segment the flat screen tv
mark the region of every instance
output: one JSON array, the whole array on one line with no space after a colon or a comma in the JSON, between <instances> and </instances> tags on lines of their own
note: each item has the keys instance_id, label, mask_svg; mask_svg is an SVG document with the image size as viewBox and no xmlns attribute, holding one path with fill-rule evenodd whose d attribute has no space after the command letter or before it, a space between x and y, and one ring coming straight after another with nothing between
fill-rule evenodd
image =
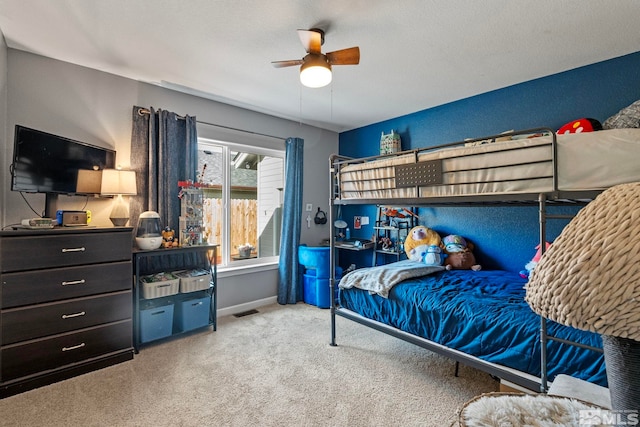
<instances>
[{"instance_id":1,"label":"flat screen tv","mask_svg":"<svg viewBox=\"0 0 640 427\"><path fill-rule=\"evenodd\" d=\"M12 177L11 190L30 193L43 193L47 195L47 217L56 212L50 212L50 201L54 202L58 194L79 195L94 195L78 188L78 176L80 170L101 170L115 167L115 151L18 125L15 128L13 161L11 165L11 173Z\"/></svg>"}]
</instances>

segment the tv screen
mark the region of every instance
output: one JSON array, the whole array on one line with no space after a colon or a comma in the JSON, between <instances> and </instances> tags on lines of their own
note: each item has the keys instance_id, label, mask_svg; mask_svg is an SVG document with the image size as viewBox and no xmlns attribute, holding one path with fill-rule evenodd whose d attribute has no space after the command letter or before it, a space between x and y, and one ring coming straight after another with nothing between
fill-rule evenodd
<instances>
[{"instance_id":1,"label":"tv screen","mask_svg":"<svg viewBox=\"0 0 640 427\"><path fill-rule=\"evenodd\" d=\"M78 191L78 176L80 170L102 170L106 168L115 168L115 151L95 146L19 125L15 125L14 154L12 166L12 191L35 193L79 194L89 194L84 191Z\"/></svg>"}]
</instances>

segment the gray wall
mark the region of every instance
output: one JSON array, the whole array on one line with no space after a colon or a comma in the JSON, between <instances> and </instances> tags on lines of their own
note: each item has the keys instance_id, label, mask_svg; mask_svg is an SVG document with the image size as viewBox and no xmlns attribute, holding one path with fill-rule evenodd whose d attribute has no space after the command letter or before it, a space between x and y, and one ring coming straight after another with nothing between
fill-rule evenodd
<instances>
[{"instance_id":1,"label":"gray wall","mask_svg":"<svg viewBox=\"0 0 640 427\"><path fill-rule=\"evenodd\" d=\"M6 123L7 117L7 46L3 35L0 31L0 177L3 183L0 187L0 220L4 226L4 212L7 205L6 193L8 188L4 183L4 178L8 172L8 166L10 162L7 152L13 149L6 149L7 143L8 140L6 131L7 127Z\"/></svg>"},{"instance_id":2,"label":"gray wall","mask_svg":"<svg viewBox=\"0 0 640 427\"><path fill-rule=\"evenodd\" d=\"M0 124L2 167L0 191L2 226L19 223L21 219L35 216L17 192L10 191L10 177L8 165L13 155L13 136L15 123L116 150L118 164L126 168L129 164L131 129L131 112L134 105L166 109L182 115L187 114L196 116L199 121L275 136L304 138L305 144L304 173L304 202L327 208L328 200L328 157L337 150L338 137L337 133L262 114L83 67L7 48L3 40L0 52ZM219 291L219 308L226 308L274 297L277 289L277 269L239 275L221 275ZM93 226L111 226L108 217L111 207L110 200L91 199L86 208L92 210ZM314 245L328 236L328 227L312 224L310 229L303 220L301 242ZM57 208L68 209L83 209L85 198L62 196ZM225 138L231 132L203 124L198 127L203 136ZM44 197L40 195L26 195L29 201L38 212L44 208ZM285 147L282 140L255 143L272 148ZM234 133L237 140L242 139L243 134Z\"/></svg>"}]
</instances>

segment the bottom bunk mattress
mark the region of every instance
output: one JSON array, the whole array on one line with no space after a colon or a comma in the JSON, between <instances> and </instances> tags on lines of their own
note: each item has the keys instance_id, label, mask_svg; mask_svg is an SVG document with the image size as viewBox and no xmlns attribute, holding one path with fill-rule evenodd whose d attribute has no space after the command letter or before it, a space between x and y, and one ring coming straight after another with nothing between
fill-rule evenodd
<instances>
[{"instance_id":1,"label":"bottom bunk mattress","mask_svg":"<svg viewBox=\"0 0 640 427\"><path fill-rule=\"evenodd\" d=\"M424 276L407 279L393 286L385 298L376 293L354 287L342 289L342 284L338 296L339 305L362 316L394 327L406 332L477 357L485 361L501 365L539 377L541 373L540 350L540 317L532 311L524 299L526 281L516 273L500 271L443 270ZM566 374L603 386L607 384L603 353L551 340L547 345L548 377L551 381L557 374ZM550 335L600 348L602 344L599 334L579 330L548 321L547 328Z\"/></svg>"}]
</instances>

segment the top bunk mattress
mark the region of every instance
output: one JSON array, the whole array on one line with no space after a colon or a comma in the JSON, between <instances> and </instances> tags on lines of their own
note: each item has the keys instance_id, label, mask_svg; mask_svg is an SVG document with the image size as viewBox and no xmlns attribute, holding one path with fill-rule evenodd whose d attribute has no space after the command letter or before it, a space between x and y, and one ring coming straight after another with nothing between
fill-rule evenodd
<instances>
[{"instance_id":1,"label":"top bunk mattress","mask_svg":"<svg viewBox=\"0 0 640 427\"><path fill-rule=\"evenodd\" d=\"M356 159L348 161L339 168L339 199L346 200L371 199L398 199L440 197L548 193L555 191L598 191L622 183L640 181L640 129L624 128L585 133L556 135L557 139L556 149L557 189L554 184L553 139L551 135L532 138L518 139L475 146L465 146L429 151L417 150L363 162Z\"/></svg>"}]
</instances>

